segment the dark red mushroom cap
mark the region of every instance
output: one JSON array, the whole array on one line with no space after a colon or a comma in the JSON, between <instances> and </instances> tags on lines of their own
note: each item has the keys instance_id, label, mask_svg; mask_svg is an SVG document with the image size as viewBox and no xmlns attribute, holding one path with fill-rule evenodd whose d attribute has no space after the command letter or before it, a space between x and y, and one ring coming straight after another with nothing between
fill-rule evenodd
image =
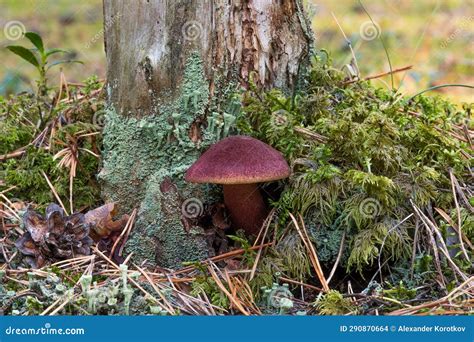
<instances>
[{"instance_id":1,"label":"dark red mushroom cap","mask_svg":"<svg viewBox=\"0 0 474 342\"><path fill-rule=\"evenodd\" d=\"M290 170L288 165L281 153L268 145L256 139L245 136L231 136L220 141L209 148L188 170L185 176L185 180L189 182L198 183L233 184L247 184L272 181L285 178L290 175Z\"/></svg>"}]
</instances>

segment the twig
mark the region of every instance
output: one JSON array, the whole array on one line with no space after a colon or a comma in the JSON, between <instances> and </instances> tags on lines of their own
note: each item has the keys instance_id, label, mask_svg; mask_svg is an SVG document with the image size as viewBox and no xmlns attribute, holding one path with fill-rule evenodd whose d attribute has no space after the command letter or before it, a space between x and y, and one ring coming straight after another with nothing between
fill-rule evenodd
<instances>
[{"instance_id":1,"label":"twig","mask_svg":"<svg viewBox=\"0 0 474 342\"><path fill-rule=\"evenodd\" d=\"M239 249L237 250L231 251L202 261L203 264L211 262L215 262L240 255L246 252L246 250L244 249ZM176 275L189 272L196 268L192 265L176 271L171 274ZM254 246L249 248L249 250L256 250L260 248L267 247L273 245L273 242L268 242L270 243L265 243L258 246Z\"/></svg>"},{"instance_id":2,"label":"twig","mask_svg":"<svg viewBox=\"0 0 474 342\"><path fill-rule=\"evenodd\" d=\"M320 292L325 290L318 287L308 284L298 281L294 280L284 277L279 277L280 280L284 282L291 283L297 285L303 286Z\"/></svg>"},{"instance_id":3,"label":"twig","mask_svg":"<svg viewBox=\"0 0 474 342\"><path fill-rule=\"evenodd\" d=\"M344 247L345 237L345 232L344 232L341 239L338 254L336 260L330 273L328 278L327 279L327 283L329 284L331 280L334 275L339 263L342 256L343 251Z\"/></svg>"},{"instance_id":4,"label":"twig","mask_svg":"<svg viewBox=\"0 0 474 342\"><path fill-rule=\"evenodd\" d=\"M126 234L129 229L130 231L133 226L137 211L137 209L135 208L129 218L124 228L119 236L114 243L111 250L109 257L112 258L114 254L116 248L118 244L124 235Z\"/></svg>"},{"instance_id":5,"label":"twig","mask_svg":"<svg viewBox=\"0 0 474 342\"><path fill-rule=\"evenodd\" d=\"M264 231L263 235L261 239L262 244L264 242L267 235L270 224L271 223L275 213L275 209L273 209L267 217L255 241L254 246L256 246L259 241L259 238L261 235L263 229ZM264 247L260 246L251 271L250 275L250 279L251 281L254 277L260 257L262 253L263 248Z\"/></svg>"},{"instance_id":6,"label":"twig","mask_svg":"<svg viewBox=\"0 0 474 342\"><path fill-rule=\"evenodd\" d=\"M464 245L462 235L462 223L461 214L458 201L457 199L456 192L454 184L454 176L452 172L452 170L451 169L449 173L450 175L451 185L454 201L456 208L457 215L458 221L457 229L458 233L458 238L460 245L461 249L463 252L465 259L469 261L470 260L467 252Z\"/></svg>"},{"instance_id":7,"label":"twig","mask_svg":"<svg viewBox=\"0 0 474 342\"><path fill-rule=\"evenodd\" d=\"M24 148L22 148L18 150L7 154L1 155L0 156L0 161L3 161L12 158L17 158L22 156L26 151L26 149Z\"/></svg>"},{"instance_id":8,"label":"twig","mask_svg":"<svg viewBox=\"0 0 474 342\"><path fill-rule=\"evenodd\" d=\"M308 254L318 277L318 278L322 285L324 291L327 292L330 290L327 282L320 265L318 257L313 245L309 239L307 235L303 220L300 214L299 218L302 224L302 228L300 228L294 216L290 212L290 216L296 228L296 229L308 251Z\"/></svg>"},{"instance_id":9,"label":"twig","mask_svg":"<svg viewBox=\"0 0 474 342\"><path fill-rule=\"evenodd\" d=\"M159 301L152 295L142 287L132 278L127 274L127 276L126 274L128 280L148 297L154 301L155 303L159 303ZM120 271L120 267L116 264L99 250L98 248L94 247L93 246L93 250L116 269Z\"/></svg>"},{"instance_id":10,"label":"twig","mask_svg":"<svg viewBox=\"0 0 474 342\"><path fill-rule=\"evenodd\" d=\"M41 170L41 172L43 176L46 180L50 188L58 202L60 204L66 215L69 215L67 210L60 198L56 190L43 170Z\"/></svg>"},{"instance_id":11,"label":"twig","mask_svg":"<svg viewBox=\"0 0 474 342\"><path fill-rule=\"evenodd\" d=\"M134 265L144 276L155 291L161 298L166 306L167 307L161 307L165 309L169 314L173 315L177 314L173 308L166 298L154 283L150 277L143 269L136 265ZM157 303L160 304L161 306L161 303Z\"/></svg>"},{"instance_id":12,"label":"twig","mask_svg":"<svg viewBox=\"0 0 474 342\"><path fill-rule=\"evenodd\" d=\"M210 262L208 266L208 269L210 273L216 284L221 290L229 299L236 307L240 312L247 316L249 316L250 315L236 298L233 296L231 294L224 285L220 279L220 278L214 269L215 267L218 271L219 270L215 264L211 262Z\"/></svg>"},{"instance_id":13,"label":"twig","mask_svg":"<svg viewBox=\"0 0 474 342\"><path fill-rule=\"evenodd\" d=\"M395 69L394 70L381 73L369 76L362 79L363 80L365 81L382 77L392 74L393 74L409 70L413 68L413 65L408 65L410 66L407 66ZM354 79L356 80L350 80L343 82L343 86L344 85L355 83L359 81L360 80Z\"/></svg>"},{"instance_id":14,"label":"twig","mask_svg":"<svg viewBox=\"0 0 474 342\"><path fill-rule=\"evenodd\" d=\"M462 279L466 281L467 277L459 268L453 261L450 256L445 243L438 229L434 223L429 220L426 216L416 205L412 203L412 205L415 211L425 225L428 230L434 232L437 236L440 243L440 250L444 255L454 271L459 274Z\"/></svg>"},{"instance_id":15,"label":"twig","mask_svg":"<svg viewBox=\"0 0 474 342\"><path fill-rule=\"evenodd\" d=\"M354 61L356 69L357 75L358 78L360 74L360 71L358 65L356 56L354 50L353 50L351 41L349 40L345 34L344 30L342 28L333 12L331 12L331 14L336 23L340 30L351 52L352 56L352 60Z\"/></svg>"}]
</instances>

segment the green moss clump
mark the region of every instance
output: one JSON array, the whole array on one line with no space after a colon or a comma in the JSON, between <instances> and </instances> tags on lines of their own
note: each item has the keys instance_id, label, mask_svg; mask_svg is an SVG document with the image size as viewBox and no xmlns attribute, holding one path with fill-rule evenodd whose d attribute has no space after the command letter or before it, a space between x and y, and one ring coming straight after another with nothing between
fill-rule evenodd
<instances>
[{"instance_id":1,"label":"green moss clump","mask_svg":"<svg viewBox=\"0 0 474 342\"><path fill-rule=\"evenodd\" d=\"M335 290L331 290L320 299L316 304L317 309L321 315L345 315L350 313L355 315L357 307L351 303L351 302L348 298L344 298L342 294Z\"/></svg>"},{"instance_id":2,"label":"green moss clump","mask_svg":"<svg viewBox=\"0 0 474 342\"><path fill-rule=\"evenodd\" d=\"M473 105L465 104L462 109L438 97L418 96L410 100L394 92L374 87L367 81L346 84L343 73L331 66L330 60L317 56L302 90L289 97L278 90L263 91L254 86L243 96L244 114L238 118L238 127L245 133L268 143L282 152L291 164L294 172L279 201L275 203L282 223L288 222L288 213L301 213L305 218L322 260L331 268L339 247L342 232L346 233L346 254L342 261L348 268L362 270L373 264L382 254L382 262L387 259L403 261L409 257L416 221L412 205L420 207L441 224L443 220L432 208L441 208L453 217L454 207L449 170L463 184L469 184L472 162L470 146L462 138L462 126L468 122ZM472 238L471 220L464 218L462 230ZM458 256L455 261L462 266L462 258ZM321 238L329 243L320 244Z\"/></svg>"},{"instance_id":3,"label":"green moss clump","mask_svg":"<svg viewBox=\"0 0 474 342\"><path fill-rule=\"evenodd\" d=\"M0 190L12 188L4 194L11 199L34 203L41 208L52 202L56 201L42 173L47 175L63 202L68 208L70 167L58 165L63 157L54 155L64 149L73 148L77 159L76 175L73 181L73 200L75 209L93 206L100 202L100 190L95 177L99 167L99 151L101 144L100 128L94 123L94 117L103 109L103 101L100 96L91 96L91 92L100 88L100 83L93 77L86 81L86 86L76 94L84 97L87 101L60 102L52 107L49 98L43 98L28 94L21 94L5 100L0 98L0 155L4 155L0 163Z\"/></svg>"}]
</instances>

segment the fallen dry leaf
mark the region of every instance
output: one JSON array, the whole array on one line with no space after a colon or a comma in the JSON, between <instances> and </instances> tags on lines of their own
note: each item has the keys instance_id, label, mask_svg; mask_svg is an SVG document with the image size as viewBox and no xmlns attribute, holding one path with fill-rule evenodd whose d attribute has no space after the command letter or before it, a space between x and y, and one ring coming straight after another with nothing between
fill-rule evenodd
<instances>
[{"instance_id":1,"label":"fallen dry leaf","mask_svg":"<svg viewBox=\"0 0 474 342\"><path fill-rule=\"evenodd\" d=\"M114 215L115 217L117 211L115 203L111 202L90 211L85 214L85 222L91 225L92 230L91 233L91 237L96 241L109 236L113 232L121 231L125 226L129 218L129 215L122 215L120 219L114 220Z\"/></svg>"}]
</instances>

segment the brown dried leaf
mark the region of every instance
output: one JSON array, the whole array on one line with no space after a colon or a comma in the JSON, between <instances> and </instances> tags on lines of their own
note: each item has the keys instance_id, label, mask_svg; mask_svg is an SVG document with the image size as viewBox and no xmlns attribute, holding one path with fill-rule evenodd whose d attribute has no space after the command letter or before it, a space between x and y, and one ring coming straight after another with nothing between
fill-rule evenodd
<instances>
[{"instance_id":1,"label":"brown dried leaf","mask_svg":"<svg viewBox=\"0 0 474 342\"><path fill-rule=\"evenodd\" d=\"M15 243L15 245L22 254L30 256L36 256L40 253L37 247L31 237L30 233L25 233L23 236L18 239Z\"/></svg>"},{"instance_id":2,"label":"brown dried leaf","mask_svg":"<svg viewBox=\"0 0 474 342\"><path fill-rule=\"evenodd\" d=\"M30 234L32 239L36 242L40 242L43 238L45 234L48 230L48 225L46 221L42 216L31 209L28 209L24 217L24 224L26 229Z\"/></svg>"},{"instance_id":3,"label":"brown dried leaf","mask_svg":"<svg viewBox=\"0 0 474 342\"><path fill-rule=\"evenodd\" d=\"M97 241L102 238L107 237L113 232L117 231L121 231L125 226L129 218L129 215L124 215L119 219L114 221L113 217L115 216L116 212L116 208L115 203L107 203L102 206L90 211L85 214L85 224L91 224L92 229L91 234L92 238Z\"/></svg>"},{"instance_id":4,"label":"brown dried leaf","mask_svg":"<svg viewBox=\"0 0 474 342\"><path fill-rule=\"evenodd\" d=\"M230 226L230 222L226 213L225 205L222 203L218 203L213 206L211 210L212 218L212 222L213 226L219 229L224 230L228 229Z\"/></svg>"}]
</instances>

